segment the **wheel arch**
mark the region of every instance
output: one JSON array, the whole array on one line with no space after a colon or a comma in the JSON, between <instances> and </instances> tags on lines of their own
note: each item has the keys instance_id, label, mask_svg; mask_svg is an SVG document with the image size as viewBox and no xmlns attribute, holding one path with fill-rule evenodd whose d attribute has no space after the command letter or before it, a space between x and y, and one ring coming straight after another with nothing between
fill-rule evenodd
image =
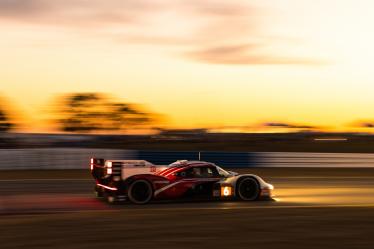
<instances>
[{"instance_id":1,"label":"wheel arch","mask_svg":"<svg viewBox=\"0 0 374 249\"><path fill-rule=\"evenodd\" d=\"M240 180L238 179L243 179L243 177L250 177L256 180L260 187L262 189L268 186L269 184L260 177L260 176L252 174L242 174L237 176L233 179L232 183L234 187L235 185L235 189L238 181Z\"/></svg>"},{"instance_id":2,"label":"wheel arch","mask_svg":"<svg viewBox=\"0 0 374 249\"><path fill-rule=\"evenodd\" d=\"M148 181L151 185L154 191L157 189L156 186L155 182L160 181L168 181L168 179L164 177L156 175L150 174L138 174L140 175L135 175L131 176L124 181L123 186L125 186L126 190L126 195L130 185L135 181L138 180L144 180Z\"/></svg>"}]
</instances>

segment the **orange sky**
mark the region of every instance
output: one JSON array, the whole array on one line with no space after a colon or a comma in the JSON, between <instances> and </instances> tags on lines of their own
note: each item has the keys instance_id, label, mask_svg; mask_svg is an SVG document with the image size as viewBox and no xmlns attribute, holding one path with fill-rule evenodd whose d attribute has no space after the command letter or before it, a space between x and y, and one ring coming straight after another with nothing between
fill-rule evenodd
<instances>
[{"instance_id":1,"label":"orange sky","mask_svg":"<svg viewBox=\"0 0 374 249\"><path fill-rule=\"evenodd\" d=\"M348 130L353 121L362 120L374 120L374 97L374 77L372 73L374 34L371 27L374 22L373 1L328 0L282 0L264 1L228 0L224 1L132 0L90 0L20 0L16 1L0 0L0 94L11 100L26 116L24 130L48 130L44 122L46 108L56 94L72 92L105 92L125 101L144 104L154 111L167 115L169 127L251 127L257 129L258 124L265 122L276 122L323 127L335 130Z\"/></svg>"}]
</instances>

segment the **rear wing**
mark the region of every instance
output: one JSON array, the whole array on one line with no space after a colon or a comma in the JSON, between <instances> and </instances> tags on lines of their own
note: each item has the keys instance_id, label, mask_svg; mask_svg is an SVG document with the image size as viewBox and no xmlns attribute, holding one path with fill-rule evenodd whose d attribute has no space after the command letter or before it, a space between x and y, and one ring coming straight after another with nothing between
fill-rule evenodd
<instances>
[{"instance_id":1,"label":"rear wing","mask_svg":"<svg viewBox=\"0 0 374 249\"><path fill-rule=\"evenodd\" d=\"M91 173L95 179L102 178L105 174L105 160L101 158L91 158L90 161L90 167Z\"/></svg>"},{"instance_id":2,"label":"rear wing","mask_svg":"<svg viewBox=\"0 0 374 249\"><path fill-rule=\"evenodd\" d=\"M133 175L142 174L154 174L168 167L167 166L155 165L145 160L107 160L99 158L91 158L90 163L90 168L92 174L95 179L100 179L113 176L117 179L123 179Z\"/></svg>"},{"instance_id":3,"label":"rear wing","mask_svg":"<svg viewBox=\"0 0 374 249\"><path fill-rule=\"evenodd\" d=\"M90 161L90 169L93 170L98 167L99 168L104 168L110 166L114 163L119 163L124 167L148 167L157 166L153 164L152 163L145 160L107 160L100 158L91 158Z\"/></svg>"}]
</instances>

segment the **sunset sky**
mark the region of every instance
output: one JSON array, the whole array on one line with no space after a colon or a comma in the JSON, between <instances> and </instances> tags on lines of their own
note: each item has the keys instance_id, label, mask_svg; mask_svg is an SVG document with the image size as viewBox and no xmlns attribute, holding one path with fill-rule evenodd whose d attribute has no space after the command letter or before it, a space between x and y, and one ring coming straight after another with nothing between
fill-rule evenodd
<instances>
[{"instance_id":1,"label":"sunset sky","mask_svg":"<svg viewBox=\"0 0 374 249\"><path fill-rule=\"evenodd\" d=\"M374 2L369 0L230 0L222 1L182 0L0 0L0 95L10 100L24 114L25 130L49 130L43 123L46 108L57 94L73 92L104 92L124 101L143 104L153 111L168 116L168 127L251 127L264 122L278 122L323 127L334 130L350 130L353 121L374 120L374 32L372 27L374 23Z\"/></svg>"}]
</instances>

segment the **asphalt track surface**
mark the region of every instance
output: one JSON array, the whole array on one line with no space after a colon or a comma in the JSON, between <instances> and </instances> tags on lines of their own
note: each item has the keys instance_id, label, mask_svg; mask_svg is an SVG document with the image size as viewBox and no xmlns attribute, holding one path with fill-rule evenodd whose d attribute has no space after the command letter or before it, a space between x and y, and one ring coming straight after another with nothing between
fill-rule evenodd
<instances>
[{"instance_id":1,"label":"asphalt track surface","mask_svg":"<svg viewBox=\"0 0 374 249\"><path fill-rule=\"evenodd\" d=\"M163 202L142 206L127 204L113 206L93 197L93 182L87 173L82 171L26 172L3 172L0 177L0 248L91 248L114 247L135 248L246 248L250 247L263 248L374 248L374 169L248 169L237 171L256 173L275 186L275 199L271 201L245 202Z\"/></svg>"}]
</instances>

